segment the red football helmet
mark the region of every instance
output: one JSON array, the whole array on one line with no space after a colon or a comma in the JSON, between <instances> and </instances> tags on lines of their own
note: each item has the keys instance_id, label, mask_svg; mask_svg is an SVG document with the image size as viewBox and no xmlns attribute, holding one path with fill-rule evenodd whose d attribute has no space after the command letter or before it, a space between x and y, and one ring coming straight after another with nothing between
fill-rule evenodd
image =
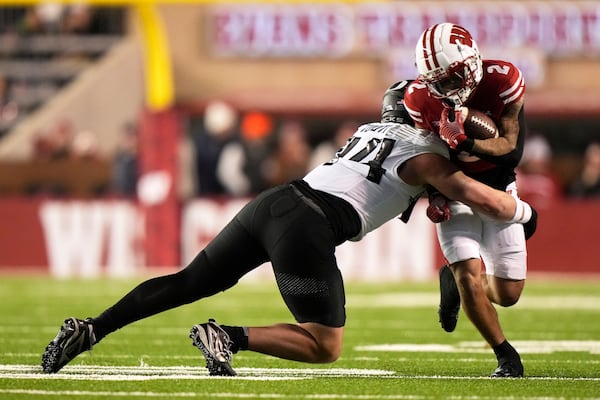
<instances>
[{"instance_id":1,"label":"red football helmet","mask_svg":"<svg viewBox=\"0 0 600 400\"><path fill-rule=\"evenodd\" d=\"M448 99L456 105L463 105L469 98L483 77L483 69L481 56L476 43L469 32L460 26L450 23L443 23L434 25L422 33L415 50L416 64L419 74L419 80L427 85L430 92L434 97Z\"/></svg>"}]
</instances>

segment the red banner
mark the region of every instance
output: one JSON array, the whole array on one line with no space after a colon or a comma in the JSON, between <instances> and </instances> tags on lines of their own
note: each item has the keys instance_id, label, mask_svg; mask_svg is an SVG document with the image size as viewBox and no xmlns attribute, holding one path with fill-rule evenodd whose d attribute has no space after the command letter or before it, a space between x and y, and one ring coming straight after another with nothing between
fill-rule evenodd
<instances>
[{"instance_id":1,"label":"red banner","mask_svg":"<svg viewBox=\"0 0 600 400\"><path fill-rule=\"evenodd\" d=\"M355 53L387 55L390 50L413 49L421 33L433 24L446 21L456 23L468 29L477 40L480 47L511 49L533 48L552 56L595 55L600 54L600 8L596 2L584 1L535 1L519 2L511 1L479 2L449 1L435 2L429 1L345 4L259 4L251 5L233 4L214 7L209 17L207 36L215 54L232 56L311 57L330 57L343 56Z\"/></svg>"},{"instance_id":2,"label":"red banner","mask_svg":"<svg viewBox=\"0 0 600 400\"><path fill-rule=\"evenodd\" d=\"M122 200L88 201L0 199L0 270L25 272L41 269L56 277L128 276L143 271L146 266L157 266L147 262L155 244L147 240L143 208L133 202ZM367 235L363 241L344 243L336 252L340 267L346 279L364 281L415 280L432 279L442 261L433 226L425 216L425 202L419 202L408 226L397 220L391 221L378 230ZM600 233L600 202L596 201L559 202L539 211L538 233L528 242L528 263L530 272L570 274L600 274L600 261L595 247ZM186 204L181 215L181 230L174 233L177 239L181 238L181 248L178 241L163 241L163 247L186 264L207 244L246 202L241 199L217 202L209 199L197 199ZM166 266L178 268L180 264L174 263ZM177 218L171 226L180 225ZM266 275L271 276L271 271L265 270Z\"/></svg>"}]
</instances>

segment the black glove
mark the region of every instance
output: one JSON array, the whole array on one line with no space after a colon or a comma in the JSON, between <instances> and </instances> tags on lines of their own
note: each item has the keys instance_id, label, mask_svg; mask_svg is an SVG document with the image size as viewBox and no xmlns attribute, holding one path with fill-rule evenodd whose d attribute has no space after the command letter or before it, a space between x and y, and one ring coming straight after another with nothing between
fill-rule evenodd
<instances>
[{"instance_id":1,"label":"black glove","mask_svg":"<svg viewBox=\"0 0 600 400\"><path fill-rule=\"evenodd\" d=\"M525 235L525 239L527 240L533 236L536 231L537 227L537 221L538 215L536 210L532 207L531 208L532 212L531 217L528 222L524 223L523 226Z\"/></svg>"}]
</instances>

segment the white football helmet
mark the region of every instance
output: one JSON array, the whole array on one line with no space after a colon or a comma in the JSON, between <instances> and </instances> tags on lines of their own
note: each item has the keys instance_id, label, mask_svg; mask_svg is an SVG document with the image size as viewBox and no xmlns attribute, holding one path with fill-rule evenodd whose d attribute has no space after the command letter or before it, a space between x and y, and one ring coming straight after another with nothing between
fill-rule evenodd
<instances>
[{"instance_id":1,"label":"white football helmet","mask_svg":"<svg viewBox=\"0 0 600 400\"><path fill-rule=\"evenodd\" d=\"M442 23L434 25L422 33L415 50L416 64L419 74L419 80L427 85L430 92L434 97L448 99L456 105L463 105L469 98L483 77L482 59L475 41L467 30L460 26L450 23Z\"/></svg>"}]
</instances>

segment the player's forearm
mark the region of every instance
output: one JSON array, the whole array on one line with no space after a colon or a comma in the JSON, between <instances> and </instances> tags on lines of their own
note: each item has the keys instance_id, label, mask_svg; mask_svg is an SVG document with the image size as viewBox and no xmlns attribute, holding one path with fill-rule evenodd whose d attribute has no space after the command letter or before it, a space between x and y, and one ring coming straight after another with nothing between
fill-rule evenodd
<instances>
[{"instance_id":1,"label":"player's forearm","mask_svg":"<svg viewBox=\"0 0 600 400\"><path fill-rule=\"evenodd\" d=\"M473 149L472 150L474 154L479 155L494 157L498 158L496 163L501 163L510 162L513 157L520 157L519 150L519 136L521 129L519 114L522 105L513 105L510 109L500 120L498 126L500 134L499 137L485 140L475 140Z\"/></svg>"},{"instance_id":2,"label":"player's forearm","mask_svg":"<svg viewBox=\"0 0 600 400\"><path fill-rule=\"evenodd\" d=\"M486 140L475 139L473 148L472 153L479 155L484 155L493 156L497 157L506 155L512 152L516 149L516 144L511 143L510 141L503 137L497 137L499 138L484 139Z\"/></svg>"},{"instance_id":3,"label":"player's forearm","mask_svg":"<svg viewBox=\"0 0 600 400\"><path fill-rule=\"evenodd\" d=\"M524 223L530 220L532 214L531 207L526 203L506 193L476 182L469 182L464 198L462 201L469 205L474 209L491 217L498 220L512 222Z\"/></svg>"},{"instance_id":4,"label":"player's forearm","mask_svg":"<svg viewBox=\"0 0 600 400\"><path fill-rule=\"evenodd\" d=\"M472 153L482 159L490 162L498 166L502 166L511 168L515 168L518 164L520 160L523 152L516 148L504 154L496 155L492 155L476 151L477 145L476 143L472 152ZM477 140L474 142L486 142L481 140ZM496 139L487 139L491 141Z\"/></svg>"}]
</instances>

